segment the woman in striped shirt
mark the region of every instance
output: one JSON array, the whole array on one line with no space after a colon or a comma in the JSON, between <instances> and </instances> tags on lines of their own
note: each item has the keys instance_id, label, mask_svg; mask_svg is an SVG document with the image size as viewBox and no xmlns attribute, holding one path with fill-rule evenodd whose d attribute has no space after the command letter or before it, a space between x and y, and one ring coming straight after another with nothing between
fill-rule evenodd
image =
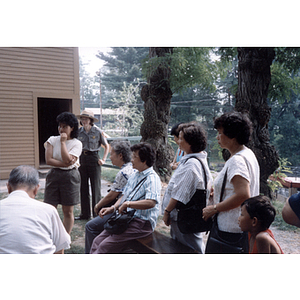
<instances>
[{"instance_id":1,"label":"woman in striped shirt","mask_svg":"<svg viewBox=\"0 0 300 300\"><path fill-rule=\"evenodd\" d=\"M204 151L207 144L206 133L201 124L194 122L182 124L179 127L179 138L178 142L180 149L184 151L185 155L181 160L179 165L171 178L163 198L162 209L164 211L163 220L167 226L171 225L171 237L190 247L200 253L204 253L203 233L196 233L184 234L180 232L177 223L177 214L176 207L178 201L187 204L197 189L205 189L203 169L198 159L200 159L203 163L207 177L207 188L210 190L212 182L212 177L210 173L207 161L207 153ZM208 198L210 193L207 193Z\"/></svg>"}]
</instances>

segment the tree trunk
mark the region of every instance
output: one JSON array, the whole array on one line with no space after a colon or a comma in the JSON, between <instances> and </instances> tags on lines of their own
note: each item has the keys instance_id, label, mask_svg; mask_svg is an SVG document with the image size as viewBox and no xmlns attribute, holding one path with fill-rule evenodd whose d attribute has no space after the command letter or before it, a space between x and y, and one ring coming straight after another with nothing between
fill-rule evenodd
<instances>
[{"instance_id":1,"label":"tree trunk","mask_svg":"<svg viewBox=\"0 0 300 300\"><path fill-rule=\"evenodd\" d=\"M142 125L140 131L142 138L141 142L147 142L154 146L157 152L156 161L154 167L155 170L159 175L162 181L167 182L169 181L171 174L170 162L172 161L172 156L174 152L168 141L168 125L170 118L170 108L172 93L169 80L170 78L170 68L161 65L153 71L151 75L148 79L148 84L143 87L141 93L141 97L144 102L144 121ZM149 55L150 59L157 56L165 56L166 53L172 53L172 48L161 48L156 47L152 48L149 48Z\"/></svg>"},{"instance_id":2,"label":"tree trunk","mask_svg":"<svg viewBox=\"0 0 300 300\"><path fill-rule=\"evenodd\" d=\"M239 62L238 67L238 90L236 96L236 104L235 109L238 111L247 113L253 124L253 133L248 147L252 149L258 160L260 167L260 192L265 195L270 196L270 190L267 185L267 179L278 167L278 154L274 146L269 143L269 137L268 124L271 114L271 109L267 103L268 88L270 83L271 78L270 67L275 56L274 48L252 48L240 47L238 50L238 58Z\"/></svg>"}]
</instances>

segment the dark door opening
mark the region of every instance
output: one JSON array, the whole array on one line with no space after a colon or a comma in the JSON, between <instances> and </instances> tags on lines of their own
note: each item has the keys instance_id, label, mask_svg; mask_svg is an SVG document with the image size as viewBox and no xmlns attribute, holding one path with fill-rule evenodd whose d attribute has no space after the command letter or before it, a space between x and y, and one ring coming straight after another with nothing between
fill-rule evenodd
<instances>
[{"instance_id":1,"label":"dark door opening","mask_svg":"<svg viewBox=\"0 0 300 300\"><path fill-rule=\"evenodd\" d=\"M46 165L45 158L45 151L44 144L50 136L54 136L58 135L58 125L56 121L56 117L61 113L67 111L71 112L72 104L72 99L64 99L42 98L38 98L38 124L39 146L39 158L40 166Z\"/></svg>"}]
</instances>

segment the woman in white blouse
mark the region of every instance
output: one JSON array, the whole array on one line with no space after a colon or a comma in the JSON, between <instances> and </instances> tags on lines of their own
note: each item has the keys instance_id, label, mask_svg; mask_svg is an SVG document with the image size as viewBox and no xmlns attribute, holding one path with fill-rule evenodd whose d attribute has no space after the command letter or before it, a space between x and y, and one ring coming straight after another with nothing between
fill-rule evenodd
<instances>
[{"instance_id":1,"label":"woman in white blouse","mask_svg":"<svg viewBox=\"0 0 300 300\"><path fill-rule=\"evenodd\" d=\"M61 204L64 217L63 222L66 230L70 235L74 222L74 216L73 211L74 205L79 204L80 188L80 184L81 178L78 170L79 164L79 157L82 151L82 143L76 138L78 135L78 121L74 114L67 112L63 112L57 116L56 120L58 124L58 136L52 136L46 141L45 146L46 147L45 156L47 165L54 167L47 173L44 197L44 202L48 203L56 207Z\"/></svg>"},{"instance_id":2,"label":"woman in white blouse","mask_svg":"<svg viewBox=\"0 0 300 300\"><path fill-rule=\"evenodd\" d=\"M230 153L230 157L226 162L224 167L217 177L214 182L214 204L203 209L203 218L206 220L214 215L218 213L217 219L219 230L219 234L222 239L230 243L241 239L241 247L245 242L246 236L241 237L243 234L238 224L238 220L240 213L240 205L247 199L259 195L259 191L260 171L258 162L252 150L245 146L249 141L252 130L252 124L248 117L244 114L235 111L224 114L215 120L214 127L218 130L217 140L222 149L227 149ZM210 244L210 237L205 248L210 250L205 253L222 253L222 249L215 249L211 250ZM220 203L220 197L224 176L227 171L227 177L222 201Z\"/></svg>"}]
</instances>

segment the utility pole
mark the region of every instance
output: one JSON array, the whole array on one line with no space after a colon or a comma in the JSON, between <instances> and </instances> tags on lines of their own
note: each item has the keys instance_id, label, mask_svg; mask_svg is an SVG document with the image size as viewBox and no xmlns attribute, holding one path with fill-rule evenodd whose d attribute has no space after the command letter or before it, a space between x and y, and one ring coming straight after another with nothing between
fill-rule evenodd
<instances>
[{"instance_id":1,"label":"utility pole","mask_svg":"<svg viewBox=\"0 0 300 300\"><path fill-rule=\"evenodd\" d=\"M100 94L99 93L100 101L100 128L103 129L102 114L102 104L101 89L101 69L95 73L97 74L95 75L99 76L99 80Z\"/></svg>"}]
</instances>

